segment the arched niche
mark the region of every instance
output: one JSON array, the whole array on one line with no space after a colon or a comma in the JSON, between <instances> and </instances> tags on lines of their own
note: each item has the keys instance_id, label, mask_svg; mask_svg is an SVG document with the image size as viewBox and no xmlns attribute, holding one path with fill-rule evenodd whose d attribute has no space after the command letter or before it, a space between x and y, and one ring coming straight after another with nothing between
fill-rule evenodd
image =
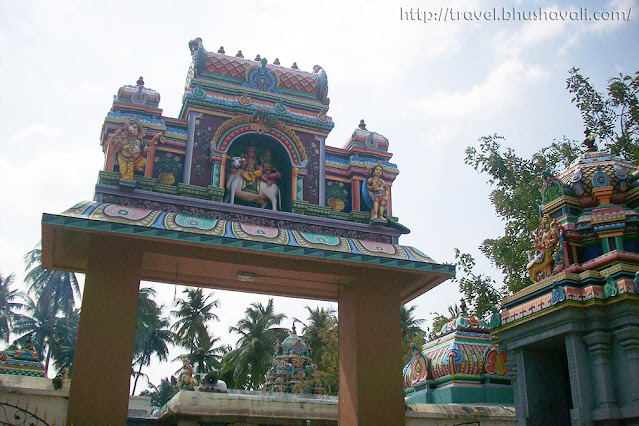
<instances>
[{"instance_id":1,"label":"arched niche","mask_svg":"<svg viewBox=\"0 0 639 426\"><path fill-rule=\"evenodd\" d=\"M280 210L290 212L292 211L292 189L293 167L289 153L279 140L265 133L259 134L253 131L249 131L241 134L235 138L229 143L226 158L226 166L225 166L227 177L232 168L231 162L233 157L240 157L246 152L249 145L254 142L256 150L255 156L258 160L258 165L262 156L269 150L271 154L271 162L281 174L281 178L277 183L280 190L282 206ZM234 203L254 207L261 207L257 203L240 200L236 197ZM271 208L270 201L266 208Z\"/></svg>"}]
</instances>

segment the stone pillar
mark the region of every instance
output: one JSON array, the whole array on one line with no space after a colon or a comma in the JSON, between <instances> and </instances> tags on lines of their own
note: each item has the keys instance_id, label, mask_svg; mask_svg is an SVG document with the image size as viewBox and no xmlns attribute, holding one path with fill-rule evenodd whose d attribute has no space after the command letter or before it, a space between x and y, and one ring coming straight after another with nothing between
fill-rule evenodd
<instances>
[{"instance_id":1,"label":"stone pillar","mask_svg":"<svg viewBox=\"0 0 639 426\"><path fill-rule=\"evenodd\" d=\"M590 355L590 367L595 401L595 409L593 413L593 420L615 419L620 414L615 400L610 361L611 353L611 344L612 334L604 331L594 331L584 336Z\"/></svg>"},{"instance_id":2,"label":"stone pillar","mask_svg":"<svg viewBox=\"0 0 639 426\"><path fill-rule=\"evenodd\" d=\"M202 116L202 113L196 112L191 112L188 119L187 138L187 144L185 152L183 175L182 179L182 183L186 184L190 184L191 170L193 155L194 140L195 134L196 120ZM209 141L200 141L200 143L206 143Z\"/></svg>"},{"instance_id":3,"label":"stone pillar","mask_svg":"<svg viewBox=\"0 0 639 426\"><path fill-rule=\"evenodd\" d=\"M593 404L592 391L588 358L588 350L581 336L576 333L565 334L565 343L570 381L570 385L573 407L570 411L571 423L575 425L591 424L591 412Z\"/></svg>"},{"instance_id":4,"label":"stone pillar","mask_svg":"<svg viewBox=\"0 0 639 426\"><path fill-rule=\"evenodd\" d=\"M627 362L627 366L623 369L624 375L627 379L623 384L623 389L630 394L634 404L639 404L639 326L635 325L628 325L620 329L614 331L615 336L624 350L625 355Z\"/></svg>"},{"instance_id":5,"label":"stone pillar","mask_svg":"<svg viewBox=\"0 0 639 426\"><path fill-rule=\"evenodd\" d=\"M519 425L526 425L526 419L528 416L528 406L526 386L525 368L524 363L523 350L517 349L508 353L508 360L506 366L510 371L510 376L513 392L517 423Z\"/></svg>"},{"instance_id":6,"label":"stone pillar","mask_svg":"<svg viewBox=\"0 0 639 426\"><path fill-rule=\"evenodd\" d=\"M129 386L133 350L142 255L141 247L135 242L126 242L116 237L103 238L99 236L92 236L89 250L80 321L78 331L67 415L67 425L96 424L126 424L128 411Z\"/></svg>"},{"instance_id":7,"label":"stone pillar","mask_svg":"<svg viewBox=\"0 0 639 426\"><path fill-rule=\"evenodd\" d=\"M380 424L389 425L405 425L405 406L402 385L401 365L400 284L392 274L383 272L363 271L352 283L339 289L339 366L340 370L339 405L339 424L352 426Z\"/></svg>"}]
</instances>

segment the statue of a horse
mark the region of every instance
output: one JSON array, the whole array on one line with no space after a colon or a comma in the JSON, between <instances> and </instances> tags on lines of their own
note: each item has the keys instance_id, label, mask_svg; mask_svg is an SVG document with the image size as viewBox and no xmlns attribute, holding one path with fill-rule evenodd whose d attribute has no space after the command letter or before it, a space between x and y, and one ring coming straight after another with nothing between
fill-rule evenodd
<instances>
[{"instance_id":1,"label":"statue of a horse","mask_svg":"<svg viewBox=\"0 0 639 426\"><path fill-rule=\"evenodd\" d=\"M227 179L226 187L227 191L224 201L233 204L235 203L235 197L245 201L255 202L261 205L261 208L265 208L268 200L271 202L272 210L277 211L281 206L281 196L279 188L276 183L267 184L256 179L256 183L259 187L258 193L243 190L245 181L241 174L240 161L240 157L232 157L232 169Z\"/></svg>"}]
</instances>

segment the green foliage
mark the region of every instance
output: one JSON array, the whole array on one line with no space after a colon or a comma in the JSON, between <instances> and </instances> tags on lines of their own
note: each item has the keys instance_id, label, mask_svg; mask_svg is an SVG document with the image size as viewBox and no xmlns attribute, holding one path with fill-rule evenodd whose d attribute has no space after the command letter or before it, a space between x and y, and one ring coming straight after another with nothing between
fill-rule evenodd
<instances>
[{"instance_id":1,"label":"green foliage","mask_svg":"<svg viewBox=\"0 0 639 426\"><path fill-rule=\"evenodd\" d=\"M639 102L638 98L639 90L639 70L634 77L621 74L610 79L605 94L600 93L593 87L588 78L581 75L578 68L572 68L569 72L569 76L566 87L573 96L572 101L579 109L585 124L588 128L599 136L613 155L622 155L634 163L639 163Z\"/></svg>"},{"instance_id":2,"label":"green foliage","mask_svg":"<svg viewBox=\"0 0 639 426\"><path fill-rule=\"evenodd\" d=\"M149 365L154 354L161 361L166 361L169 351L168 344L173 342L174 338L173 332L169 329L170 323L168 318L162 316L163 307L157 305L152 298L155 294L154 290L150 288L143 288L139 290L138 309L134 347L133 368L133 374L135 378L132 394L134 394L143 367ZM139 367L135 372L135 366Z\"/></svg>"},{"instance_id":3,"label":"green foliage","mask_svg":"<svg viewBox=\"0 0 639 426\"><path fill-rule=\"evenodd\" d=\"M402 346L403 364L406 364L413 357L412 348L412 344L414 343L421 347L425 342L425 337L426 333L422 330L420 326L425 320L415 318L413 312L417 306L412 305L409 309L403 304L400 311L400 318L402 337Z\"/></svg>"},{"instance_id":4,"label":"green foliage","mask_svg":"<svg viewBox=\"0 0 639 426\"><path fill-rule=\"evenodd\" d=\"M320 378L324 384L329 395L337 395L339 390L339 344L337 319L333 318L331 325L319 333L324 347L324 351L318 365L318 369Z\"/></svg>"},{"instance_id":5,"label":"green foliage","mask_svg":"<svg viewBox=\"0 0 639 426\"><path fill-rule=\"evenodd\" d=\"M17 310L23 305L15 300L24 296L23 293L12 288L14 277L13 273L5 277L0 273L0 339L4 340L9 344L10 332Z\"/></svg>"},{"instance_id":6,"label":"green foliage","mask_svg":"<svg viewBox=\"0 0 639 426\"><path fill-rule=\"evenodd\" d=\"M59 318L55 325L54 332L54 338L51 344L52 350L52 356L56 370L59 372L67 368L69 377L72 377L73 369L73 363L75 352L75 348L80 315L80 310L79 308L63 318Z\"/></svg>"},{"instance_id":7,"label":"green foliage","mask_svg":"<svg viewBox=\"0 0 639 426\"><path fill-rule=\"evenodd\" d=\"M459 249L455 249L455 256L457 272L454 281L459 282L460 291L463 295L466 302L470 307L470 314L477 318L484 319L490 311L491 307L499 304L503 296L502 292L495 287L495 281L490 277L482 274L476 275L473 271L475 265L475 261L472 255L460 252Z\"/></svg>"},{"instance_id":8,"label":"green foliage","mask_svg":"<svg viewBox=\"0 0 639 426\"><path fill-rule=\"evenodd\" d=\"M307 324L299 320L298 321L305 325L302 331L304 339L310 346L312 353L312 361L318 365L324 352L324 345L320 336L321 332L326 330L333 325L335 318L335 311L331 308L317 307L313 309L308 306L306 306L309 315L307 319Z\"/></svg>"},{"instance_id":9,"label":"green foliage","mask_svg":"<svg viewBox=\"0 0 639 426\"><path fill-rule=\"evenodd\" d=\"M448 313L441 314L443 313L434 312L435 317L433 320L430 333L428 335L428 339L431 340L435 339L437 335L441 330L444 325L453 319L458 317L461 313L458 304L448 305Z\"/></svg>"},{"instance_id":10,"label":"green foliage","mask_svg":"<svg viewBox=\"0 0 639 426\"><path fill-rule=\"evenodd\" d=\"M171 326L176 335L176 343L192 352L200 346L209 347L211 339L207 325L207 322L212 320L219 321L219 317L211 311L219 306L219 300L210 300L212 293L205 296L202 288L195 289L186 289L182 292L187 298L177 300L175 303L177 309L171 312L178 320Z\"/></svg>"},{"instance_id":11,"label":"green foliage","mask_svg":"<svg viewBox=\"0 0 639 426\"><path fill-rule=\"evenodd\" d=\"M152 406L157 407L161 407L167 403L174 395L178 393L179 389L175 386L173 386L168 378L162 378L160 385L156 387L149 382L149 389L153 389L150 391L146 390L140 393L141 396L150 396Z\"/></svg>"},{"instance_id":12,"label":"green foliage","mask_svg":"<svg viewBox=\"0 0 639 426\"><path fill-rule=\"evenodd\" d=\"M467 147L465 162L479 172L487 174L489 184L494 187L489 197L498 217L504 221L505 233L502 237L485 239L480 247L481 252L503 273L506 289L515 292L530 284L526 269L527 258L524 253L533 249L531 236L533 231L539 224L539 216L536 201L540 196L544 171L549 170L555 174L570 164L581 152L575 141L565 139L554 142L548 147L542 149L533 155L530 160L517 156L511 148L501 149L501 142L504 138L497 135L481 137L479 148Z\"/></svg>"},{"instance_id":13,"label":"green foliage","mask_svg":"<svg viewBox=\"0 0 639 426\"><path fill-rule=\"evenodd\" d=\"M245 317L238 321L237 325L230 327L230 331L241 335L237 343L237 347L226 355L223 360L222 376L233 370L233 382L235 387L242 387L246 389L258 390L265 381L266 375L272 359L275 343L285 337L285 331L276 327L284 319L286 315L275 313L273 299L269 299L266 307L260 303L253 303L245 312Z\"/></svg>"},{"instance_id":14,"label":"green foliage","mask_svg":"<svg viewBox=\"0 0 639 426\"><path fill-rule=\"evenodd\" d=\"M516 292L531 283L527 276L525 252L533 249L531 233L539 225L536 201L540 196L544 171L549 170L556 174L583 152L577 142L566 138L540 150L529 159L518 157L511 148L501 149L502 136L494 135L481 137L479 148L467 147L465 162L479 172L487 175L489 184L494 187L489 197L498 217L505 222L504 236L484 240L480 247L481 252L503 273L506 291ZM580 74L578 68L572 68L567 79L567 89L573 96L572 102L579 108L586 127L599 137L607 149L614 155L621 155L633 162L639 163L639 71L634 76L620 75L609 80L605 95L596 91L587 78ZM472 274L472 266L468 264L469 279L478 278Z\"/></svg>"}]
</instances>

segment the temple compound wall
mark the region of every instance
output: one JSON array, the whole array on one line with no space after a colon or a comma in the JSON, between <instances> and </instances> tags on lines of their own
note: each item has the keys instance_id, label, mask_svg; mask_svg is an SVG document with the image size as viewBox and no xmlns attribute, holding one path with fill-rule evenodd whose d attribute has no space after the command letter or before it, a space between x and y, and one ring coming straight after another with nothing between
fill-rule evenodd
<instances>
[{"instance_id":1,"label":"temple compound wall","mask_svg":"<svg viewBox=\"0 0 639 426\"><path fill-rule=\"evenodd\" d=\"M503 300L501 312L492 317L496 327L492 331L508 354L507 366L512 375L518 424L637 424L639 420L639 216L639 188L637 166L623 159L591 148L557 176L546 172L539 208L540 225L534 237L536 252L529 258L528 271L533 284Z\"/></svg>"}]
</instances>

